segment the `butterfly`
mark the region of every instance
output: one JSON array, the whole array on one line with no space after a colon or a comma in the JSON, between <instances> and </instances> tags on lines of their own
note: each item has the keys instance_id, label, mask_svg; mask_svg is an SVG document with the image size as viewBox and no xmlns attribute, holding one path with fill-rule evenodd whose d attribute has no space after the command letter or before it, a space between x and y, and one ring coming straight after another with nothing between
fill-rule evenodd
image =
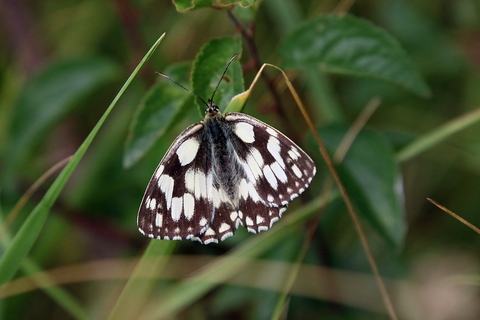
<instances>
[{"instance_id":1,"label":"butterfly","mask_svg":"<svg viewBox=\"0 0 480 320\"><path fill-rule=\"evenodd\" d=\"M147 187L139 209L137 223L141 233L151 238L167 240L193 240L204 244L217 243L233 235L236 229L242 224L251 234L267 230L280 219L288 204L308 187L316 172L315 164L305 152L280 131L247 114L233 112L222 115L213 98L230 64L236 56L235 54L228 63L222 76L210 99L207 102L166 75L159 73L189 92L205 104L205 120L191 125L176 138L157 167Z\"/></svg>"}]
</instances>

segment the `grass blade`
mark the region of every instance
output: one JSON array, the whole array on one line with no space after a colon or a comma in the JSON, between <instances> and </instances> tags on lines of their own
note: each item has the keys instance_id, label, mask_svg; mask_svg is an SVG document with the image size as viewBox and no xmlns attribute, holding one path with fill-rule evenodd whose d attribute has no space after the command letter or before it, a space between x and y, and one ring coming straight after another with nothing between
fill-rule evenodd
<instances>
[{"instance_id":1,"label":"grass blade","mask_svg":"<svg viewBox=\"0 0 480 320\"><path fill-rule=\"evenodd\" d=\"M82 158L98 131L129 85L140 69L150 57L158 46L165 34L163 34L154 44L132 73L120 90L108 108L85 140L76 152L71 160L62 171L42 199L27 218L0 259L0 284L3 284L12 279L30 250L38 236L48 216L49 211L55 201L74 170Z\"/></svg>"}]
</instances>

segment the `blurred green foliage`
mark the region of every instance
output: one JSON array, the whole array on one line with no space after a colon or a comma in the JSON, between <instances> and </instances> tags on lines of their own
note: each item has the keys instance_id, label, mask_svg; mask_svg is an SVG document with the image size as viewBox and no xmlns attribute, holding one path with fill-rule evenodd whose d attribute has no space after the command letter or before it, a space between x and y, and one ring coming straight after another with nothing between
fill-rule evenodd
<instances>
[{"instance_id":1,"label":"blurred green foliage","mask_svg":"<svg viewBox=\"0 0 480 320\"><path fill-rule=\"evenodd\" d=\"M38 227L40 236L31 234L32 247L20 270L8 286L0 288L0 319L53 319L156 318L160 317L265 319L280 310L287 319L381 319L388 318L357 233L341 199L334 190L324 209L320 209L324 185L330 176L300 113L278 72L268 67L242 110L272 125L300 144L315 159L318 173L309 189L290 205L283 219L261 235L250 235L241 227L234 236L219 244L206 246L188 241L169 243L147 239L137 232L136 215L146 185L172 140L189 125L201 120L195 98L154 72L161 71L208 100L225 65L235 52L240 52L215 98L223 111L232 97L248 88L262 63L269 62L287 70L331 156L350 127L372 99L381 98L380 106L362 129L337 170L356 209L379 269L388 281L395 309L400 318L478 319L478 288L480 236L426 201L430 197L479 227L480 187L480 4L475 0L447 1L359 1L355 2L286 0L242 1L67 0L3 1L0 5L1 32L0 71L0 221L5 221L21 196L51 166L76 152L139 62L164 31L166 37L124 93L50 210ZM25 226L57 175L43 183L12 222L1 228L0 265L11 243ZM66 267L63 278L53 271L39 277L38 272ZM145 272L149 284L137 286L134 281ZM130 258L143 257L134 274ZM30 279L45 289L34 289L21 281ZM311 241L304 236L311 227L317 230ZM292 294L283 306L282 289ZM137 307L124 312L128 299ZM287 277L296 279L292 286L286 286ZM126 280L131 280L122 295Z\"/></svg>"}]
</instances>

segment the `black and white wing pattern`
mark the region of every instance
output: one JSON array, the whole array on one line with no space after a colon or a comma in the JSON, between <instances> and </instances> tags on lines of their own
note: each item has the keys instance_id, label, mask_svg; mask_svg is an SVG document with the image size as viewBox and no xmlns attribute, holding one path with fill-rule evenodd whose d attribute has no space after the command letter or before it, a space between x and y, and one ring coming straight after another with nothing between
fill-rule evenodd
<instances>
[{"instance_id":1,"label":"black and white wing pattern","mask_svg":"<svg viewBox=\"0 0 480 320\"><path fill-rule=\"evenodd\" d=\"M287 137L277 130L253 117L240 113L228 113L223 117L216 105L209 101L204 120L189 127L177 137L161 161L148 185L139 210L137 222L141 233L152 238L170 240L195 240L204 244L217 243L233 235L239 225L243 225L250 232L255 233L269 229L273 223L280 219L288 204L308 187L316 172L315 164L308 155Z\"/></svg>"}]
</instances>

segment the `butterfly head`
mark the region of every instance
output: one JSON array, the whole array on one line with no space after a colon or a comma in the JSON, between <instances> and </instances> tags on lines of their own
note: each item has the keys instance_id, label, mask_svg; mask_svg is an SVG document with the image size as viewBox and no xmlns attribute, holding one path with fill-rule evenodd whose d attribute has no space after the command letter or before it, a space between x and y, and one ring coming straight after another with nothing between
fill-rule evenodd
<instances>
[{"instance_id":1,"label":"butterfly head","mask_svg":"<svg viewBox=\"0 0 480 320\"><path fill-rule=\"evenodd\" d=\"M209 99L208 102L207 107L205 110L205 119L208 119L221 116L221 114L219 108L213 101L214 100Z\"/></svg>"}]
</instances>

